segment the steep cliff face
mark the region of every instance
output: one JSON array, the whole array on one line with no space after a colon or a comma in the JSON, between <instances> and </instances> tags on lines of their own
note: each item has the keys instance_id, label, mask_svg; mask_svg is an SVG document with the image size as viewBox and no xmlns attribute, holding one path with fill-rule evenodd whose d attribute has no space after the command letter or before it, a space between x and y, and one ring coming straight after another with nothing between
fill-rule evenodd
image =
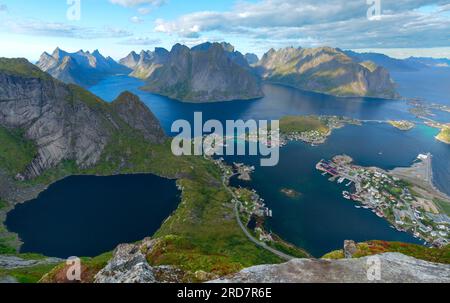
<instances>
[{"instance_id":1,"label":"steep cliff face","mask_svg":"<svg viewBox=\"0 0 450 303\"><path fill-rule=\"evenodd\" d=\"M102 56L98 50L96 50L92 53L83 51L81 50L75 53L69 53L57 48L51 55L45 52L41 55L40 59L36 64L40 69L50 74L55 78L67 83L75 84L83 86L88 86L96 83L106 77L115 74L128 74L131 70L127 67L116 62L111 58Z\"/></svg>"},{"instance_id":2,"label":"steep cliff face","mask_svg":"<svg viewBox=\"0 0 450 303\"><path fill-rule=\"evenodd\" d=\"M217 43L200 45L190 50L188 47L178 44L173 47L170 53L166 64L154 71L152 75L148 78L147 83L143 89L183 101L194 102L201 102L224 101L240 99L251 99L263 96L258 79L248 69L248 65L244 57L234 52L230 52L224 45Z\"/></svg>"},{"instance_id":3,"label":"steep cliff face","mask_svg":"<svg viewBox=\"0 0 450 303\"><path fill-rule=\"evenodd\" d=\"M133 128L142 132L145 138L151 142L156 143L163 143L165 140L165 134L158 120L145 104L135 95L129 92L124 92L111 104L114 112L118 114L120 118Z\"/></svg>"},{"instance_id":4,"label":"steep cliff face","mask_svg":"<svg viewBox=\"0 0 450 303\"><path fill-rule=\"evenodd\" d=\"M169 56L169 52L163 48L155 48L155 52L147 51L143 51L138 55L134 52L132 52L126 57L120 60L119 62L133 70L130 75L131 76L142 79L146 79L150 77L156 69L164 65L167 61Z\"/></svg>"},{"instance_id":5,"label":"steep cliff face","mask_svg":"<svg viewBox=\"0 0 450 303\"><path fill-rule=\"evenodd\" d=\"M147 140L157 143L164 139L164 135L156 119L137 97L129 93L124 93L112 105L105 102L94 95L75 85L67 85L55 79L44 73L24 59L0 59L0 127L11 129L22 129L25 137L35 143L37 150L37 154L31 163L22 174L24 178L33 178L39 175L47 169L54 167L64 160L74 160L80 168L90 167L99 161L103 150L114 134L128 127L141 132Z\"/></svg>"},{"instance_id":6,"label":"steep cliff face","mask_svg":"<svg viewBox=\"0 0 450 303\"><path fill-rule=\"evenodd\" d=\"M250 66L251 65L258 63L259 59L257 55L252 53L247 53L245 54L245 58Z\"/></svg>"},{"instance_id":7,"label":"steep cliff face","mask_svg":"<svg viewBox=\"0 0 450 303\"><path fill-rule=\"evenodd\" d=\"M353 60L340 50L332 48L326 47L312 49L294 48L290 47L276 51L272 49L264 55L262 59L257 63L257 68L260 74L264 79L289 85L302 89L340 96L361 96L387 98L394 98L398 96L395 90L395 86L387 70L372 63L367 62L359 63Z\"/></svg>"}]
</instances>

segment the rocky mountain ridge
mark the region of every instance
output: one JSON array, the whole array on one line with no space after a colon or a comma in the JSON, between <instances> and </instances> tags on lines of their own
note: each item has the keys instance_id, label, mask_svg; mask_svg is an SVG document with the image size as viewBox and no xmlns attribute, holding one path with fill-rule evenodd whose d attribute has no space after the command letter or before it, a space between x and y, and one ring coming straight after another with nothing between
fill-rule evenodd
<instances>
[{"instance_id":1,"label":"rocky mountain ridge","mask_svg":"<svg viewBox=\"0 0 450 303\"><path fill-rule=\"evenodd\" d=\"M129 75L141 79L147 79L152 75L155 70L167 63L169 53L166 49L162 48L155 48L154 52L150 51L143 51L139 54L133 51L126 57L120 60L119 63L133 70Z\"/></svg>"},{"instance_id":2,"label":"rocky mountain ridge","mask_svg":"<svg viewBox=\"0 0 450 303\"><path fill-rule=\"evenodd\" d=\"M73 160L81 168L87 168L98 162L106 145L111 142L115 133L130 129L140 132L146 139L153 143L162 143L165 139L165 135L157 120L147 107L135 96L127 92L122 93L111 105L76 85L68 85L54 79L24 59L0 59L0 126L9 129L21 129L26 139L34 142L36 149L36 155L25 171L20 173L17 178L29 179L39 176L46 170L53 167L66 160Z\"/></svg>"},{"instance_id":3,"label":"rocky mountain ridge","mask_svg":"<svg viewBox=\"0 0 450 303\"><path fill-rule=\"evenodd\" d=\"M289 47L284 49L276 50L272 49L264 55L256 65L259 73L264 80L288 85L305 90L329 94L338 96L353 97L357 96L362 97L393 98L399 97L395 90L395 86L387 70L374 64L373 62L356 62L339 49L328 47L313 48L309 49Z\"/></svg>"},{"instance_id":4,"label":"rocky mountain ridge","mask_svg":"<svg viewBox=\"0 0 450 303\"><path fill-rule=\"evenodd\" d=\"M252 99L262 97L263 93L258 78L250 72L248 64L243 55L232 50L229 45L214 43L205 43L191 49L185 46L177 44L171 50L166 64L154 71L150 77L146 80L146 84L142 89L155 93L167 96L179 100L193 102L204 102L237 100Z\"/></svg>"},{"instance_id":5,"label":"rocky mountain ridge","mask_svg":"<svg viewBox=\"0 0 450 303\"><path fill-rule=\"evenodd\" d=\"M55 78L67 83L76 84L82 86L89 86L95 84L106 77L115 74L127 74L131 71L129 68L116 62L110 57L105 57L97 50L91 53L88 51L81 50L75 53L71 53L64 51L57 47L52 54L44 52L36 64L42 71L47 72Z\"/></svg>"}]
</instances>

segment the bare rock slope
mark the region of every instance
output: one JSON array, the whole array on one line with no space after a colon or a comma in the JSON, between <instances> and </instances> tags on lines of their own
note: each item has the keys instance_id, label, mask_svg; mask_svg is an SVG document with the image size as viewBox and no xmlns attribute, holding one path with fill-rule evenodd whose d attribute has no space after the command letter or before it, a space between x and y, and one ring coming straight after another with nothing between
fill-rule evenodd
<instances>
[{"instance_id":1,"label":"bare rock slope","mask_svg":"<svg viewBox=\"0 0 450 303\"><path fill-rule=\"evenodd\" d=\"M115 133L131 129L136 130L142 133L146 139L154 143L161 143L166 138L159 124L153 115L138 98L130 93L123 93L117 100L110 104L81 88L74 85L67 85L51 77L24 59L0 59L0 127L23 130L25 138L35 143L37 152L32 162L22 174L24 178L32 178L40 175L47 169L54 167L64 160L73 160L80 168L87 168L98 162L106 145L110 143Z\"/></svg>"},{"instance_id":2,"label":"bare rock slope","mask_svg":"<svg viewBox=\"0 0 450 303\"><path fill-rule=\"evenodd\" d=\"M387 253L375 256L380 260L380 268L381 280L369 280L367 275L369 267L374 264L369 257L354 259L328 260L322 259L296 259L280 265L262 265L248 268L234 275L216 280L211 281L217 283L367 283L371 282L390 283L411 283L415 282L450 283L450 265L432 263L420 260L397 253Z\"/></svg>"},{"instance_id":3,"label":"bare rock slope","mask_svg":"<svg viewBox=\"0 0 450 303\"><path fill-rule=\"evenodd\" d=\"M388 98L394 98L398 97L394 84L390 77L389 73L385 68L378 66L372 62L357 62L340 50L329 47L314 48L310 49L288 47L283 49L277 50L272 49L263 56L256 66L263 79L296 87L301 89L339 96L354 96Z\"/></svg>"},{"instance_id":4,"label":"bare rock slope","mask_svg":"<svg viewBox=\"0 0 450 303\"><path fill-rule=\"evenodd\" d=\"M217 43L206 43L190 49L177 43L172 49L165 64L154 71L148 79L144 89L156 93L180 100L191 102L203 102L222 101L250 99L262 97L263 95L258 78L252 73L243 55L232 50L229 45Z\"/></svg>"}]
</instances>

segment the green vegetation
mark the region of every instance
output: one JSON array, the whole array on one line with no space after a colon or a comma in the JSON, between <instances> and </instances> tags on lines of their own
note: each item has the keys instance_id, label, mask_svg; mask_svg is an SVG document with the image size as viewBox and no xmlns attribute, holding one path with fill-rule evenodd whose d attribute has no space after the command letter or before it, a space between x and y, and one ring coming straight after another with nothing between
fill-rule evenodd
<instances>
[{"instance_id":1,"label":"green vegetation","mask_svg":"<svg viewBox=\"0 0 450 303\"><path fill-rule=\"evenodd\" d=\"M5 74L15 75L28 78L38 78L44 80L53 80L53 78L48 74L42 71L37 67L24 58L11 59L5 58L0 58L0 72L7 73Z\"/></svg>"},{"instance_id":2,"label":"green vegetation","mask_svg":"<svg viewBox=\"0 0 450 303\"><path fill-rule=\"evenodd\" d=\"M41 278L45 274L52 270L55 266L55 264L45 264L43 265L39 265L31 267L11 269L0 269L0 277L10 276L16 279L20 283L37 283Z\"/></svg>"},{"instance_id":3,"label":"green vegetation","mask_svg":"<svg viewBox=\"0 0 450 303\"><path fill-rule=\"evenodd\" d=\"M361 62L360 65L364 67L370 71L370 72L374 72L378 67L374 62L370 61L363 61L365 62Z\"/></svg>"},{"instance_id":4,"label":"green vegetation","mask_svg":"<svg viewBox=\"0 0 450 303\"><path fill-rule=\"evenodd\" d=\"M32 161L35 156L37 152L34 144L30 141L24 138L24 133L20 130L11 130L1 127L0 128L0 168L6 170L9 174L14 175L25 170L26 166Z\"/></svg>"},{"instance_id":5,"label":"green vegetation","mask_svg":"<svg viewBox=\"0 0 450 303\"><path fill-rule=\"evenodd\" d=\"M440 212L441 212L449 216L450 216L450 203L446 201L440 200L442 199L435 199L437 198L433 199L434 204L439 208Z\"/></svg>"},{"instance_id":6,"label":"green vegetation","mask_svg":"<svg viewBox=\"0 0 450 303\"><path fill-rule=\"evenodd\" d=\"M15 240L10 237L0 237L0 254L4 255L5 254L15 254L17 251L15 247L11 245L11 241L13 240Z\"/></svg>"},{"instance_id":7,"label":"green vegetation","mask_svg":"<svg viewBox=\"0 0 450 303\"><path fill-rule=\"evenodd\" d=\"M151 173L170 178L179 178L178 183L183 189L182 202L173 215L167 220L156 234L155 238L161 238L160 244L148 258L150 263L156 265L176 265L183 269L195 272L199 270L223 274L231 273L252 265L267 263L275 263L283 261L274 255L256 246L247 239L238 226L233 215L231 198L221 183L221 174L219 169L211 162L201 157L175 157L170 150L170 143L159 145L153 145L144 140L139 133L130 130L125 132L115 134L112 141L107 146L97 166L84 170L79 169L73 161L62 162L59 167L50 170L33 181L26 181L27 185L46 184L71 174L91 174L102 175L134 173Z\"/></svg>"},{"instance_id":8,"label":"green vegetation","mask_svg":"<svg viewBox=\"0 0 450 303\"><path fill-rule=\"evenodd\" d=\"M307 252L300 248L292 244L285 241L275 234L272 234L273 242L268 242L267 244L272 247L291 256L298 258L307 258L311 257Z\"/></svg>"},{"instance_id":9,"label":"green vegetation","mask_svg":"<svg viewBox=\"0 0 450 303\"><path fill-rule=\"evenodd\" d=\"M112 252L108 252L93 258L81 258L81 282L86 283L90 283L94 282L95 275L102 269L106 266L108 262L112 257ZM67 271L69 266L64 263L62 263L56 266L54 264L48 271L43 273L36 282L45 283L59 283L68 282L66 276Z\"/></svg>"},{"instance_id":10,"label":"green vegetation","mask_svg":"<svg viewBox=\"0 0 450 303\"><path fill-rule=\"evenodd\" d=\"M0 211L8 206L7 202L6 202L1 199L0 200Z\"/></svg>"},{"instance_id":11,"label":"green vegetation","mask_svg":"<svg viewBox=\"0 0 450 303\"><path fill-rule=\"evenodd\" d=\"M415 124L412 122L404 120L398 121L389 120L388 123L394 127L398 129L406 131L411 129L415 127Z\"/></svg>"},{"instance_id":12,"label":"green vegetation","mask_svg":"<svg viewBox=\"0 0 450 303\"><path fill-rule=\"evenodd\" d=\"M377 241L369 241L367 242L357 244L358 251L352 257L357 258L389 252L396 252L419 259L431 262L450 264L450 244L442 248L429 248L424 246L397 242ZM330 259L340 259L344 258L344 254L343 250L336 250L325 255L321 258Z\"/></svg>"},{"instance_id":13,"label":"green vegetation","mask_svg":"<svg viewBox=\"0 0 450 303\"><path fill-rule=\"evenodd\" d=\"M179 208L163 225L155 236L162 239L158 246L154 249L148 257L150 263L156 265L176 265L186 270L193 271L201 270L222 275L231 273L252 265L267 263L277 263L281 261L278 257L256 246L247 239L237 224L233 214L233 208L229 194L222 186L219 179L210 179L207 186L196 178L192 179L185 179L178 181L183 189L182 203Z\"/></svg>"},{"instance_id":14,"label":"green vegetation","mask_svg":"<svg viewBox=\"0 0 450 303\"><path fill-rule=\"evenodd\" d=\"M318 117L312 116L287 116L280 119L280 129L281 133L292 133L296 132L300 133L304 132L317 131L325 134L329 132L330 130L327 125L322 122Z\"/></svg>"},{"instance_id":15,"label":"green vegetation","mask_svg":"<svg viewBox=\"0 0 450 303\"><path fill-rule=\"evenodd\" d=\"M436 138L441 141L447 144L450 144L450 127L445 127L443 128L442 128L440 133L438 134Z\"/></svg>"}]
</instances>

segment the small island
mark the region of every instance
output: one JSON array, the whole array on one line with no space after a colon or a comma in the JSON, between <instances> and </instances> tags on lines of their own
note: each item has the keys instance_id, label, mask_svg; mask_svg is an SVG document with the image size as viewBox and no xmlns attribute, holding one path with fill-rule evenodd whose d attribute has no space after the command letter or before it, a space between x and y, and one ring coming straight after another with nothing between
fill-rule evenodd
<instances>
[{"instance_id":1,"label":"small island","mask_svg":"<svg viewBox=\"0 0 450 303\"><path fill-rule=\"evenodd\" d=\"M297 199L301 194L293 189L285 188L284 188L279 191L282 193L286 196L292 199Z\"/></svg>"},{"instance_id":2,"label":"small island","mask_svg":"<svg viewBox=\"0 0 450 303\"><path fill-rule=\"evenodd\" d=\"M413 129L415 126L416 125L412 122L404 120L397 121L389 120L388 123L394 127L400 130L407 131Z\"/></svg>"},{"instance_id":3,"label":"small island","mask_svg":"<svg viewBox=\"0 0 450 303\"><path fill-rule=\"evenodd\" d=\"M441 128L441 132L436 136L436 139L444 143L449 144L450 144L450 127L448 126L444 126L446 127Z\"/></svg>"},{"instance_id":4,"label":"small island","mask_svg":"<svg viewBox=\"0 0 450 303\"><path fill-rule=\"evenodd\" d=\"M283 141L301 141L315 145L323 144L330 135L334 129L338 129L343 127L347 124L361 125L361 122L357 120L349 118L336 116L285 116L280 119L280 131Z\"/></svg>"}]
</instances>

